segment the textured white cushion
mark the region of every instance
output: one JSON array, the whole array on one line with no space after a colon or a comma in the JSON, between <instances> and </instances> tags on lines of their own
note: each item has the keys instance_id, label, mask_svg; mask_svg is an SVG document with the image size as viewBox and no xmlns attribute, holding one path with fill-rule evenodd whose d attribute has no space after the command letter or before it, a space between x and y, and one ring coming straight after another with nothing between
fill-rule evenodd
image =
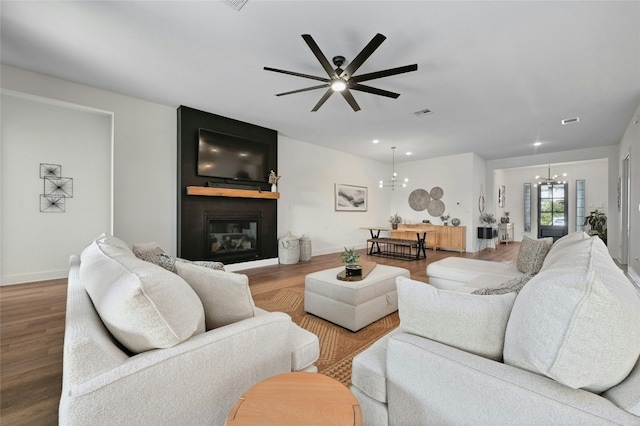
<instances>
[{"instance_id":1,"label":"textured white cushion","mask_svg":"<svg viewBox=\"0 0 640 426\"><path fill-rule=\"evenodd\" d=\"M586 239L592 238L587 233L580 231L582 232L575 232L567 234L559 239L551 246L542 266L541 271L552 266L556 261L566 256L568 252L568 246L569 247Z\"/></svg>"},{"instance_id":2,"label":"textured white cushion","mask_svg":"<svg viewBox=\"0 0 640 426\"><path fill-rule=\"evenodd\" d=\"M134 256L126 244L114 237L104 234L99 237L83 251L81 257L80 278L104 324L118 341L132 352L137 353L151 349L171 347L204 330L204 312L199 298L186 282L176 275L157 266L141 260Z\"/></svg>"},{"instance_id":3,"label":"textured white cushion","mask_svg":"<svg viewBox=\"0 0 640 426\"><path fill-rule=\"evenodd\" d=\"M248 284L248 276L241 274L222 271L188 263L178 262L175 265L179 276L186 280L196 293L204 305L206 326L207 330L219 327L255 316L255 305Z\"/></svg>"},{"instance_id":4,"label":"textured white cushion","mask_svg":"<svg viewBox=\"0 0 640 426\"><path fill-rule=\"evenodd\" d=\"M506 326L516 296L515 292L501 295L474 295L437 289L431 285L398 276L397 283L399 316L401 321L400 327L401 331L434 340L490 359L501 360Z\"/></svg>"},{"instance_id":5,"label":"textured white cushion","mask_svg":"<svg viewBox=\"0 0 640 426\"><path fill-rule=\"evenodd\" d=\"M588 238L574 243L562 250L571 250L571 255L558 258L551 267L539 273L523 288L515 302L506 331L504 353L505 363L547 376L574 389L580 388L599 393L619 383L629 374L640 354L640 295L612 260L603 242L598 238Z\"/></svg>"}]
</instances>

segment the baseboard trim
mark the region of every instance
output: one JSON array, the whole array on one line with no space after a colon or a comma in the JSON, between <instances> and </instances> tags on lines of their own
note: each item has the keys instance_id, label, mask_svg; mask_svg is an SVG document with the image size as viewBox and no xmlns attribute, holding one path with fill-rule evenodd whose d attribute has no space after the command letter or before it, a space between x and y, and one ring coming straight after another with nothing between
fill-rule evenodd
<instances>
[{"instance_id":1,"label":"baseboard trim","mask_svg":"<svg viewBox=\"0 0 640 426\"><path fill-rule=\"evenodd\" d=\"M63 270L42 272L25 274L3 275L0 280L0 286L10 285L34 282L65 278L68 276L68 269Z\"/></svg>"},{"instance_id":2,"label":"baseboard trim","mask_svg":"<svg viewBox=\"0 0 640 426\"><path fill-rule=\"evenodd\" d=\"M265 259L253 261L243 262L232 264L224 264L225 271L234 272L242 270L251 269L265 266L278 265L278 258L272 258L270 259Z\"/></svg>"}]
</instances>

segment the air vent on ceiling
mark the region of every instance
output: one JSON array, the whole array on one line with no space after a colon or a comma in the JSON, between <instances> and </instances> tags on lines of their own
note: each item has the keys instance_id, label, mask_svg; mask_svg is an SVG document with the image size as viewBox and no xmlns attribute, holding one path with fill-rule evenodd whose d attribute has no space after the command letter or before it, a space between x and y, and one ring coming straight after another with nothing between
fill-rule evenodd
<instances>
[{"instance_id":1,"label":"air vent on ceiling","mask_svg":"<svg viewBox=\"0 0 640 426\"><path fill-rule=\"evenodd\" d=\"M413 113L416 117L419 117L430 114L433 112L429 109L422 109L424 110L420 110Z\"/></svg>"},{"instance_id":2,"label":"air vent on ceiling","mask_svg":"<svg viewBox=\"0 0 640 426\"><path fill-rule=\"evenodd\" d=\"M237 11L240 11L244 5L249 1L247 0L224 0L224 3L231 7Z\"/></svg>"},{"instance_id":3,"label":"air vent on ceiling","mask_svg":"<svg viewBox=\"0 0 640 426\"><path fill-rule=\"evenodd\" d=\"M579 122L579 117L576 117L572 118L564 119L561 121L562 125L566 125L567 124Z\"/></svg>"}]
</instances>

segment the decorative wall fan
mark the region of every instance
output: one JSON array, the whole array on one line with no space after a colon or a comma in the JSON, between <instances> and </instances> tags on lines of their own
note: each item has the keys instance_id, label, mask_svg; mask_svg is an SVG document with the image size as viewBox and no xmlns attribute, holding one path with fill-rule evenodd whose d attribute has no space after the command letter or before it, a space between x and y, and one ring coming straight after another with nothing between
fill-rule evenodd
<instances>
[{"instance_id":1,"label":"decorative wall fan","mask_svg":"<svg viewBox=\"0 0 640 426\"><path fill-rule=\"evenodd\" d=\"M268 67L264 67L264 70L281 73L323 82L323 84L287 92L276 94L276 96L281 96L313 90L327 88L327 90L311 111L316 112L334 92L340 92L355 112L361 110L350 90L360 91L396 99L401 94L361 84L363 82L418 70L417 64L403 66L370 73L362 74L357 76L353 75L360 67L382 43L387 38L383 35L378 33L373 38L351 62L343 69L346 59L342 56L333 56L332 61L336 68L334 69L311 36L303 33L303 38L328 75L328 78Z\"/></svg>"}]
</instances>

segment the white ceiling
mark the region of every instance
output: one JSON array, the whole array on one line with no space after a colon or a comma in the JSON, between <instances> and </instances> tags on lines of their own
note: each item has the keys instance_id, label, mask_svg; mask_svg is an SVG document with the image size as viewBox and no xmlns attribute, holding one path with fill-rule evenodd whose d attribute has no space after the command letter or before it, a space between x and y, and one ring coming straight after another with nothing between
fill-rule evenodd
<instances>
[{"instance_id":1,"label":"white ceiling","mask_svg":"<svg viewBox=\"0 0 640 426\"><path fill-rule=\"evenodd\" d=\"M640 1L613 1L268 1L250 0L239 12L221 2L153 1L1 1L1 63L171 106L184 105L274 129L288 137L390 163L391 146L398 146L396 162L473 152L488 160L617 144L640 101ZM340 95L334 95L316 112L310 112L325 90L317 90L277 98L274 94L319 84L312 80L264 71L264 65L324 77L324 71L300 35L311 34L328 59L340 54L351 61L377 32L388 37L355 75L416 63L419 71L367 82L372 86L402 94L396 100L360 92L352 92L362 110L355 113ZM560 120L579 116L579 123L562 126ZM413 112L427 108L434 113L417 118ZM533 141L543 142L535 149Z\"/></svg>"}]
</instances>

